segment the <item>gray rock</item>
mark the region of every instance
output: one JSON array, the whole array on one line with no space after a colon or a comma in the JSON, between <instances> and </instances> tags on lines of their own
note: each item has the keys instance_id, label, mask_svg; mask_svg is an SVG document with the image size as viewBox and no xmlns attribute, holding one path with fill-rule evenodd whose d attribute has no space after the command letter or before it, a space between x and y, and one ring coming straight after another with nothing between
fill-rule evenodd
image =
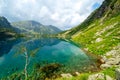
<instances>
[{"instance_id":1,"label":"gray rock","mask_svg":"<svg viewBox=\"0 0 120 80\"><path fill-rule=\"evenodd\" d=\"M75 72L75 73L78 77L80 74L79 72Z\"/></svg>"},{"instance_id":2,"label":"gray rock","mask_svg":"<svg viewBox=\"0 0 120 80\"><path fill-rule=\"evenodd\" d=\"M100 42L104 39L101 38L97 38L95 42Z\"/></svg>"},{"instance_id":3,"label":"gray rock","mask_svg":"<svg viewBox=\"0 0 120 80\"><path fill-rule=\"evenodd\" d=\"M106 61L106 64L112 65L116 65L119 64L120 60L120 58L116 58L118 57L114 58L111 58Z\"/></svg>"},{"instance_id":4,"label":"gray rock","mask_svg":"<svg viewBox=\"0 0 120 80\"><path fill-rule=\"evenodd\" d=\"M102 58L105 63L103 65L102 63L100 67L102 68L100 69L102 69L114 66L118 67L120 64L120 58L119 47L116 48L115 46L114 50L112 50L108 52L104 55L103 54Z\"/></svg>"},{"instance_id":5,"label":"gray rock","mask_svg":"<svg viewBox=\"0 0 120 80\"><path fill-rule=\"evenodd\" d=\"M117 50L112 50L108 52L107 51L106 56L112 56L116 54L117 54Z\"/></svg>"},{"instance_id":6,"label":"gray rock","mask_svg":"<svg viewBox=\"0 0 120 80\"><path fill-rule=\"evenodd\" d=\"M88 77L88 80L100 80L98 79L103 80L113 80L110 76L106 75L105 75L102 73L99 73L91 75Z\"/></svg>"},{"instance_id":7,"label":"gray rock","mask_svg":"<svg viewBox=\"0 0 120 80\"><path fill-rule=\"evenodd\" d=\"M108 68L112 66L108 64L103 64L99 67L102 69Z\"/></svg>"},{"instance_id":8,"label":"gray rock","mask_svg":"<svg viewBox=\"0 0 120 80\"><path fill-rule=\"evenodd\" d=\"M106 56L102 56L102 59L105 63L107 60Z\"/></svg>"},{"instance_id":9,"label":"gray rock","mask_svg":"<svg viewBox=\"0 0 120 80\"><path fill-rule=\"evenodd\" d=\"M61 76L65 78L69 78L73 76L69 73L65 73L67 74L61 74Z\"/></svg>"},{"instance_id":10,"label":"gray rock","mask_svg":"<svg viewBox=\"0 0 120 80\"><path fill-rule=\"evenodd\" d=\"M120 80L120 68L118 68L115 70L116 76L116 80Z\"/></svg>"}]
</instances>

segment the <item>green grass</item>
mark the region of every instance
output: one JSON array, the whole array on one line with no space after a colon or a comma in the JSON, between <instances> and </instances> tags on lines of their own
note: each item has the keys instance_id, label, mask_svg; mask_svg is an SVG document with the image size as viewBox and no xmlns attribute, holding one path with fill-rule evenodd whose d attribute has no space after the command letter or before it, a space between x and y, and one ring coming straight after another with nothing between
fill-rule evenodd
<instances>
[{"instance_id":1,"label":"green grass","mask_svg":"<svg viewBox=\"0 0 120 80\"><path fill-rule=\"evenodd\" d=\"M89 51L95 54L103 55L104 54L109 51L113 49L113 47L117 46L118 44L119 42L120 44L120 31L119 33L120 29L120 14L119 16L111 18L112 19L107 19L106 21L102 22L99 20L95 21L97 22L91 23L90 27L89 25L88 28L80 32L75 34L74 36L73 34L72 40L77 43L82 45L84 47L89 49ZM98 38L102 38L103 40L99 42L96 42L97 37ZM97 32L101 33L100 35L96 35ZM115 26L114 27L110 27L113 25L115 24ZM91 26L92 25L94 26Z\"/></svg>"},{"instance_id":2,"label":"green grass","mask_svg":"<svg viewBox=\"0 0 120 80\"><path fill-rule=\"evenodd\" d=\"M108 75L109 76L114 79L115 79L115 67L110 67L112 68L108 68L100 71L101 72L89 73L83 73L78 76L76 76L69 78L58 78L54 80L88 80L89 75L100 73L104 73L105 76ZM106 76L105 78L105 79L96 79L99 80L106 80L106 78Z\"/></svg>"},{"instance_id":3,"label":"green grass","mask_svg":"<svg viewBox=\"0 0 120 80\"><path fill-rule=\"evenodd\" d=\"M115 78L115 67L110 67L112 68L107 68L107 69L100 71L106 75L108 75L113 78Z\"/></svg>"}]
</instances>

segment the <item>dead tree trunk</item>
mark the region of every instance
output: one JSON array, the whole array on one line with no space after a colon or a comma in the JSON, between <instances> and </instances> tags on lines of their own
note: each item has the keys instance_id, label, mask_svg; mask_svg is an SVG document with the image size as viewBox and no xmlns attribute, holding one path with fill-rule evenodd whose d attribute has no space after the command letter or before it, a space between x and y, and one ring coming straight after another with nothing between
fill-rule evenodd
<instances>
[{"instance_id":1,"label":"dead tree trunk","mask_svg":"<svg viewBox=\"0 0 120 80\"><path fill-rule=\"evenodd\" d=\"M27 80L28 76L27 68L29 63L28 56L27 52L25 52L25 58L26 60L24 69L25 79L26 80Z\"/></svg>"}]
</instances>

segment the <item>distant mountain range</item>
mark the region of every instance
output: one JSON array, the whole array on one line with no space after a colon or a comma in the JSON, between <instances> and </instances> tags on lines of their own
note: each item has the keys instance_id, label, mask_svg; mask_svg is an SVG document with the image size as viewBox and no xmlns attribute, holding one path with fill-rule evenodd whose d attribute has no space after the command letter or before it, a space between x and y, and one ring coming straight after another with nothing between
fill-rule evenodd
<instances>
[{"instance_id":1,"label":"distant mountain range","mask_svg":"<svg viewBox=\"0 0 120 80\"><path fill-rule=\"evenodd\" d=\"M44 35L48 34L46 35L51 34L55 34L61 32L61 30L54 26L50 25L44 25L38 22L30 20L28 21L22 21L10 23L5 17L0 17L0 40L3 40L8 38L15 37L19 35L20 37L21 33L23 35L27 35L30 34L28 35L36 34L43 35L46 34Z\"/></svg>"},{"instance_id":2,"label":"distant mountain range","mask_svg":"<svg viewBox=\"0 0 120 80\"><path fill-rule=\"evenodd\" d=\"M18 28L22 31L19 33L34 33L32 34L37 33L42 35L45 34L55 34L61 32L61 30L54 26L50 25L44 25L40 23L35 21L30 20L28 21L23 21L15 22L11 23L12 26L16 28Z\"/></svg>"}]
</instances>

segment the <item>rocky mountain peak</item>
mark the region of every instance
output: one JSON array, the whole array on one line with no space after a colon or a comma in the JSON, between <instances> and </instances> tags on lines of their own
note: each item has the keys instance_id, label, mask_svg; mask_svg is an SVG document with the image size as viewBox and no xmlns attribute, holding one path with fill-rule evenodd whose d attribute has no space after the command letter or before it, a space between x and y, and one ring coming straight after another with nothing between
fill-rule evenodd
<instances>
[{"instance_id":1,"label":"rocky mountain peak","mask_svg":"<svg viewBox=\"0 0 120 80\"><path fill-rule=\"evenodd\" d=\"M10 23L8 21L5 17L0 16L0 27L9 28L11 27Z\"/></svg>"}]
</instances>

